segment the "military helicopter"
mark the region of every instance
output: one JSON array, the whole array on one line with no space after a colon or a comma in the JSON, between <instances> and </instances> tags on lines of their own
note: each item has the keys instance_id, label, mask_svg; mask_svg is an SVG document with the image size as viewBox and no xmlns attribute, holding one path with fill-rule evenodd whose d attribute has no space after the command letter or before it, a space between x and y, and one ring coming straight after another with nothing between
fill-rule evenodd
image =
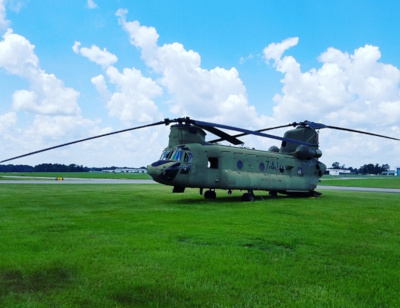
<instances>
[{"instance_id":1,"label":"military helicopter","mask_svg":"<svg viewBox=\"0 0 400 308\"><path fill-rule=\"evenodd\" d=\"M227 190L229 195L234 190L246 191L242 196L242 201L255 201L254 190L268 191L271 196L276 196L278 193L297 196L317 197L321 194L315 190L320 179L326 171L326 165L319 161L323 153L319 150L318 133L319 129L328 128L363 134L400 141L400 139L357 130L333 126L307 121L293 123L254 131L232 126L195 120L188 117L170 119L82 139L32 152L1 161L1 163L65 146L111 135L144 128L161 125L171 125L168 145L163 152L159 160L148 165L148 174L158 183L173 186L173 193L183 193L186 188L199 188L201 196L205 190L204 197L208 199L216 199L216 189ZM243 142L238 138L247 135L253 135L275 139L281 141L281 147L271 146L268 151L252 149L243 147ZM281 137L264 133L265 131L294 126ZM206 130L220 139L205 141ZM239 134L233 135L227 133L221 129L239 132ZM235 146L221 145L220 141L227 141Z\"/></svg>"}]
</instances>

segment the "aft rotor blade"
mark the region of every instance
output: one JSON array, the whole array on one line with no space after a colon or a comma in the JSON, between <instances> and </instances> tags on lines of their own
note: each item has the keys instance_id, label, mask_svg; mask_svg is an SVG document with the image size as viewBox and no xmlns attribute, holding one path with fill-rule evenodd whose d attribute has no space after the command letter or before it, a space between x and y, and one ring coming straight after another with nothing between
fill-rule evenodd
<instances>
[{"instance_id":1,"label":"aft rotor blade","mask_svg":"<svg viewBox=\"0 0 400 308\"><path fill-rule=\"evenodd\" d=\"M369 135L379 137L393 140L400 141L400 139L395 138L393 137L382 135L371 133L363 131L351 129L339 127L326 125L325 127L328 128L339 130L352 132Z\"/></svg>"},{"instance_id":2,"label":"aft rotor blade","mask_svg":"<svg viewBox=\"0 0 400 308\"><path fill-rule=\"evenodd\" d=\"M333 129L351 132L357 133L374 136L377 137L389 139L393 140L400 141L400 139L388 136L363 131L352 129L334 126L322 124L323 123L318 123L307 121L303 121L305 122L297 123L292 123L295 124L305 124L309 126L314 129L328 128Z\"/></svg>"},{"instance_id":3,"label":"aft rotor blade","mask_svg":"<svg viewBox=\"0 0 400 308\"><path fill-rule=\"evenodd\" d=\"M262 132L266 131L271 130L293 126L292 124L285 124L287 125L283 125L274 127L267 128L256 130L254 131L258 132ZM245 136L249 134L245 133L241 133L231 136L232 137L236 137L234 138ZM219 142L225 140L221 138L219 139L217 139L209 141L210 143L214 143Z\"/></svg>"},{"instance_id":4,"label":"aft rotor blade","mask_svg":"<svg viewBox=\"0 0 400 308\"><path fill-rule=\"evenodd\" d=\"M0 163L1 163L28 156L55 149L63 147L70 145L87 141L112 135L121 133L134 130L140 129L148 127L155 126L167 123L165 119L164 121L157 122L150 124L135 127L121 130L103 134L74 141L47 148L32 152L21 155L4 160L0 161Z\"/></svg>"},{"instance_id":5,"label":"aft rotor blade","mask_svg":"<svg viewBox=\"0 0 400 308\"><path fill-rule=\"evenodd\" d=\"M316 144L313 144L292 139L283 137L279 137L274 135L266 134L261 132L249 130L231 126L220 124L206 122L200 121L195 121L193 120L192 124L206 126L217 127L230 130L237 131L244 133L248 135L254 135L269 138L287 142L299 144L309 146L316 146Z\"/></svg>"}]
</instances>

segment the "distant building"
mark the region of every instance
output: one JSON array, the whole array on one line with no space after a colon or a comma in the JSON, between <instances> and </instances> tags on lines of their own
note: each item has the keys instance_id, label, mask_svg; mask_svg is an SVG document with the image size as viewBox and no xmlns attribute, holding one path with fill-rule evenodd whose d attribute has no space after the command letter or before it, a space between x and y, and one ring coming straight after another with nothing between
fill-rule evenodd
<instances>
[{"instance_id":1,"label":"distant building","mask_svg":"<svg viewBox=\"0 0 400 308\"><path fill-rule=\"evenodd\" d=\"M396 175L399 176L400 176L400 167L397 167L396 170Z\"/></svg>"},{"instance_id":2,"label":"distant building","mask_svg":"<svg viewBox=\"0 0 400 308\"><path fill-rule=\"evenodd\" d=\"M147 173L147 168L141 167L139 168L119 168L111 170L103 170L102 172L120 173Z\"/></svg>"},{"instance_id":3,"label":"distant building","mask_svg":"<svg viewBox=\"0 0 400 308\"><path fill-rule=\"evenodd\" d=\"M114 173L147 173L147 169L145 168L118 168L120 169L115 169Z\"/></svg>"},{"instance_id":4,"label":"distant building","mask_svg":"<svg viewBox=\"0 0 400 308\"><path fill-rule=\"evenodd\" d=\"M384 171L383 170L382 175L388 175L395 176L396 175L396 171L394 170L386 170L388 171Z\"/></svg>"},{"instance_id":5,"label":"distant building","mask_svg":"<svg viewBox=\"0 0 400 308\"><path fill-rule=\"evenodd\" d=\"M342 169L336 169L328 168L327 170L327 174L332 175L338 175L351 174L351 171L350 170Z\"/></svg>"}]
</instances>

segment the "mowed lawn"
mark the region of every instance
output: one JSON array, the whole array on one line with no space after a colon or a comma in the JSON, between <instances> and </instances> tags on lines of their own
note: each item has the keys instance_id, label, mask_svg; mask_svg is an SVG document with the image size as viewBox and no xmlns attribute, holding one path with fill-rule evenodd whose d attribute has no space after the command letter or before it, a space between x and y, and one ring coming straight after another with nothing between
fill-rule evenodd
<instances>
[{"instance_id":1,"label":"mowed lawn","mask_svg":"<svg viewBox=\"0 0 400 308\"><path fill-rule=\"evenodd\" d=\"M156 184L148 185L66 185L0 184L0 307L357 307L400 307L400 194L323 191L321 198L269 198L266 193L257 193L256 203L240 202L241 192L235 192L229 197L225 191L217 191L217 200L206 200L195 190L188 190L183 194L171 194L171 188Z\"/></svg>"},{"instance_id":2,"label":"mowed lawn","mask_svg":"<svg viewBox=\"0 0 400 308\"><path fill-rule=\"evenodd\" d=\"M318 186L328 185L346 187L358 187L379 188L383 188L400 189L400 176L353 176L323 176Z\"/></svg>"},{"instance_id":3,"label":"mowed lawn","mask_svg":"<svg viewBox=\"0 0 400 308\"><path fill-rule=\"evenodd\" d=\"M7 173L3 172L4 173L0 173L0 180L9 180L10 178L24 180L34 179L41 178L45 179L46 178L52 179L59 178L78 178L101 179L152 179L147 173L139 173L101 172L26 172L22 173L14 172Z\"/></svg>"}]
</instances>

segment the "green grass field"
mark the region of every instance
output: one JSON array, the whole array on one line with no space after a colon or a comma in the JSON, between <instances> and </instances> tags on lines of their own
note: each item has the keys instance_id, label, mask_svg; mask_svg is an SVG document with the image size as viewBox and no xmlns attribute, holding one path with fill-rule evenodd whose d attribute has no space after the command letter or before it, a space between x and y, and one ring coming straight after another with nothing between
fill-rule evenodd
<instances>
[{"instance_id":1,"label":"green grass field","mask_svg":"<svg viewBox=\"0 0 400 308\"><path fill-rule=\"evenodd\" d=\"M26 180L32 178L50 178L52 179L60 177L65 178L84 178L107 179L152 179L148 174L140 173L123 173L101 172L96 173L86 172L27 172L25 173L0 173L0 180L7 180L11 177L18 177L21 179Z\"/></svg>"},{"instance_id":2,"label":"green grass field","mask_svg":"<svg viewBox=\"0 0 400 308\"><path fill-rule=\"evenodd\" d=\"M387 188L400 189L400 176L344 176L346 177L338 176L323 176L318 186L328 185L346 187L358 187L379 188Z\"/></svg>"},{"instance_id":3,"label":"green grass field","mask_svg":"<svg viewBox=\"0 0 400 308\"><path fill-rule=\"evenodd\" d=\"M218 191L218 200L207 200L198 194L198 190L188 190L183 194L172 194L170 187L158 185L61 185L0 184L0 307L400 307L400 261L400 195L393 194L323 191L321 198L268 198L266 194L258 193L256 203L240 202L240 191L229 196L223 191Z\"/></svg>"}]
</instances>

